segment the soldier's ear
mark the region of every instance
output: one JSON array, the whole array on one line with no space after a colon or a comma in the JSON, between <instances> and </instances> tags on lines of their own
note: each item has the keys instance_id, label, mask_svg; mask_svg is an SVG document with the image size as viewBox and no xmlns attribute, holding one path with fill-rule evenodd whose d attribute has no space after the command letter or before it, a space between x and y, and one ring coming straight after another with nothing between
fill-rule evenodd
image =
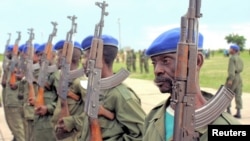
<instances>
[{"instance_id":1,"label":"soldier's ear","mask_svg":"<svg viewBox=\"0 0 250 141\"><path fill-rule=\"evenodd\" d=\"M198 51L197 58L197 70L200 70L201 66L202 67L204 60L204 58L202 52Z\"/></svg>"}]
</instances>

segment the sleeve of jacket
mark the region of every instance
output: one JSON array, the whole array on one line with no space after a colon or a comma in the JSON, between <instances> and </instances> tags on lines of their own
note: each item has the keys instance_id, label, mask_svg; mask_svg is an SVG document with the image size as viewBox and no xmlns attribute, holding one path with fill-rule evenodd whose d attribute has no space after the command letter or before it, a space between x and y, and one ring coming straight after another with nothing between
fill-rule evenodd
<instances>
[{"instance_id":1,"label":"sleeve of jacket","mask_svg":"<svg viewBox=\"0 0 250 141\"><path fill-rule=\"evenodd\" d=\"M123 129L125 130L126 134L123 135L123 137L125 141L136 140L142 140L142 135L144 122L145 116L146 115L142 108L140 103L140 99L132 92L127 89L122 89L124 90L118 89L120 93L121 94L118 94L120 100L117 102L116 117L119 122L123 125Z\"/></svg>"},{"instance_id":2,"label":"sleeve of jacket","mask_svg":"<svg viewBox=\"0 0 250 141\"><path fill-rule=\"evenodd\" d=\"M54 74L52 73L51 73L48 78L48 81L47 82L50 87L51 87L51 91L53 91L53 102L50 103L45 106L48 108L48 112L49 114L53 114L54 111L56 107L57 101L58 96L57 95L56 90L52 87L54 87L53 83L54 84L56 78Z\"/></svg>"},{"instance_id":3,"label":"sleeve of jacket","mask_svg":"<svg viewBox=\"0 0 250 141\"><path fill-rule=\"evenodd\" d=\"M82 114L78 115L71 116L65 117L63 119L64 122L67 130L69 131L73 131L71 130L75 129L78 131L81 131L83 129L83 125L86 126L88 126L88 118L84 112Z\"/></svg>"}]
</instances>

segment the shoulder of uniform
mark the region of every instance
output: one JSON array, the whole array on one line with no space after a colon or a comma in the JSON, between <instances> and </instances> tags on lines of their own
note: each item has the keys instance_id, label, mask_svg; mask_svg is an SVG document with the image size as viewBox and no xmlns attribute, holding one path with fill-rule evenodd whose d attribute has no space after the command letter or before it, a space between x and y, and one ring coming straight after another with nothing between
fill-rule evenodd
<instances>
[{"instance_id":1,"label":"shoulder of uniform","mask_svg":"<svg viewBox=\"0 0 250 141\"><path fill-rule=\"evenodd\" d=\"M117 93L117 94L122 96L125 100L128 100L135 97L135 96L137 97L136 93L132 90L133 89L124 84L119 84L119 85L115 87L110 89L110 93Z\"/></svg>"},{"instance_id":2,"label":"shoulder of uniform","mask_svg":"<svg viewBox=\"0 0 250 141\"><path fill-rule=\"evenodd\" d=\"M147 115L145 120L146 122L150 122L157 119L162 118L160 117L164 116L165 112L164 112L166 109L167 103L166 105L167 101L165 100L162 101L152 108L148 114Z\"/></svg>"}]
</instances>

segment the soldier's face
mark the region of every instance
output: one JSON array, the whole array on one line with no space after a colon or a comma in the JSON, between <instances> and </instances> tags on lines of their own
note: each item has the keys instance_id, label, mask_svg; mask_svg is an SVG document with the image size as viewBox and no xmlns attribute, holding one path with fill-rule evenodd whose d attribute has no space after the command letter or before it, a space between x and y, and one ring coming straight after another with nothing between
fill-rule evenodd
<instances>
[{"instance_id":1,"label":"soldier's face","mask_svg":"<svg viewBox=\"0 0 250 141\"><path fill-rule=\"evenodd\" d=\"M83 67L84 69L84 73L85 71L86 76L88 76L88 72L87 67L88 63L87 65L89 58L90 49L86 50L84 53L84 57L82 58L84 58L82 62Z\"/></svg>"},{"instance_id":2,"label":"soldier's face","mask_svg":"<svg viewBox=\"0 0 250 141\"><path fill-rule=\"evenodd\" d=\"M9 50L6 54L7 58L10 59L12 58L12 52L10 51Z\"/></svg>"},{"instance_id":3,"label":"soldier's face","mask_svg":"<svg viewBox=\"0 0 250 141\"><path fill-rule=\"evenodd\" d=\"M164 54L153 56L151 58L154 69L155 80L154 81L155 83L159 88L162 93L171 93L172 91L173 80L174 80L175 69L176 53L166 53L168 54Z\"/></svg>"},{"instance_id":4,"label":"soldier's face","mask_svg":"<svg viewBox=\"0 0 250 141\"><path fill-rule=\"evenodd\" d=\"M59 69L61 68L61 64L62 60L61 62L62 56L62 52L63 50L61 48L59 51L58 49L57 55L57 59L56 63Z\"/></svg>"}]
</instances>

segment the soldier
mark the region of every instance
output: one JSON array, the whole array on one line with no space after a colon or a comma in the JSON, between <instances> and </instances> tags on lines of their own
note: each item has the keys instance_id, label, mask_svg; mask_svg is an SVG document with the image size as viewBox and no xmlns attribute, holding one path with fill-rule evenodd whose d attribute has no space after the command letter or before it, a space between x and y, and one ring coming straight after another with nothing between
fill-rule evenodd
<instances>
[{"instance_id":1,"label":"soldier","mask_svg":"<svg viewBox=\"0 0 250 141\"><path fill-rule=\"evenodd\" d=\"M60 117L60 113L62 109L61 106L61 99L59 98L56 105L56 108L53 115L52 119L52 123L55 130L53 131L56 132L58 128L64 131L65 131L65 135L64 139L59 139L57 140L64 141L73 141L77 140L82 128L82 120L80 116L83 113L84 109L84 104L83 97L85 97L86 91L86 90L81 87L80 84L80 80L86 80L86 78L84 77L79 77L70 81L68 94L67 99L69 113L70 115L66 117ZM77 42L75 40L74 45L73 53L72 57L72 61L70 65L70 70L72 71L78 69L79 65L81 59L82 51L81 45ZM60 40L55 44L54 49L57 50L58 54L57 53L58 57L57 65L61 68L61 62L63 47L65 40ZM55 79L54 84L53 84L55 88L58 88L59 84L59 73L57 73ZM60 94L57 89L57 93L60 97Z\"/></svg>"},{"instance_id":2,"label":"soldier","mask_svg":"<svg viewBox=\"0 0 250 141\"><path fill-rule=\"evenodd\" d=\"M30 54L29 55L28 48L29 48L27 42L23 47L23 54L22 54L25 59L24 65L25 66L19 65L23 67L20 73L19 72L20 76L24 76L23 75L26 77L23 77L19 85L20 88L19 93L19 97L23 99L23 105L24 121L25 141L33 141L34 139L34 122L33 124L34 118L34 114L35 116L34 110L34 106L35 102L34 102L36 94L38 90L38 86L36 80L38 76L40 66L39 63L39 58L36 53L36 50L39 46L40 45L36 43L33 45L34 49L33 51L34 55L32 59L33 60L29 60L27 59ZM27 72L28 71L27 69L32 72L34 80L30 80L33 81L32 86L34 90L34 93L33 92L27 79L28 79ZM27 66L29 61L32 61L33 65L32 68L28 68ZM31 94L30 96L30 92L34 94L34 97Z\"/></svg>"},{"instance_id":3,"label":"soldier","mask_svg":"<svg viewBox=\"0 0 250 141\"><path fill-rule=\"evenodd\" d=\"M172 102L170 105L170 99L174 94L172 90L173 82L175 75L176 69L175 71L177 45L180 37L180 28L175 28L167 31L158 36L152 43L146 51L146 55L151 58L154 69L155 78L154 83L158 86L161 93L170 93L170 97L166 100L163 101L156 106L150 111L145 120L144 131L144 135L143 140L146 141L167 141L173 139L174 118L175 106ZM198 44L197 65L196 73L198 74L195 81L194 81L196 88L194 91L196 92L195 104L195 109L202 107L206 102L206 98L202 95L206 94L200 90L199 83L199 72L202 66L204 59L202 54L203 36L199 34ZM237 120L229 114L224 111L216 120L211 123L216 124L227 125L234 124L240 124L238 120ZM205 129L201 128L202 129L195 129L199 134L198 140L202 141L207 139L208 134L207 131L207 126Z\"/></svg>"},{"instance_id":4,"label":"soldier","mask_svg":"<svg viewBox=\"0 0 250 141\"><path fill-rule=\"evenodd\" d=\"M127 70L130 71L131 71L132 63L132 54L130 50L128 50L127 53L126 58L126 62Z\"/></svg>"},{"instance_id":5,"label":"soldier","mask_svg":"<svg viewBox=\"0 0 250 141\"><path fill-rule=\"evenodd\" d=\"M102 137L103 141L138 141L142 140L142 132L143 122L145 117L145 113L142 108L140 99L132 89L121 83L117 86L101 91L100 99L98 100L102 103L99 109L98 118L100 125ZM112 70L113 65L118 49L118 43L117 39L113 38L112 36L106 35L102 35L103 45L104 43L103 52L103 59L102 61L103 65L101 74L101 78L108 78L114 74ZM87 36L82 42L82 46L86 52L87 57L88 59L86 61L88 62L91 45L92 40L94 36ZM87 139L89 135L89 124L86 116L84 125L83 123L84 129L82 132L80 140L82 141ZM104 116L102 109L110 110L114 115L114 119L109 119ZM87 66L84 66L86 72Z\"/></svg>"},{"instance_id":6,"label":"soldier","mask_svg":"<svg viewBox=\"0 0 250 141\"><path fill-rule=\"evenodd\" d=\"M145 56L145 48L142 52L140 49L139 53L140 59L140 67L141 73L143 73L143 69L146 73L149 73L149 69L148 66L149 68L148 63L148 58L149 57Z\"/></svg>"},{"instance_id":7,"label":"soldier","mask_svg":"<svg viewBox=\"0 0 250 141\"><path fill-rule=\"evenodd\" d=\"M19 88L20 80L17 80L15 84L14 85L10 85L9 80L10 82L10 75L11 73L8 69L8 71L6 74L7 78L5 84L6 82L6 86L4 89L4 104L6 120L9 127L14 137L13 141L14 140L19 141L25 141L24 128L22 110L22 100L18 98L19 92L20 86ZM11 54L8 54L9 59L12 59ZM13 47L13 45L10 49L9 51L12 51ZM10 67L10 64L9 65Z\"/></svg>"},{"instance_id":8,"label":"soldier","mask_svg":"<svg viewBox=\"0 0 250 141\"><path fill-rule=\"evenodd\" d=\"M7 77L9 75L8 71L9 73L9 63L11 59L12 55L11 55L13 47L13 45L8 45L7 47L6 54L4 54L5 61L4 59L5 62L6 60L6 68L5 66L1 67L4 69L2 70L1 68L1 75L3 72L2 79L2 83L1 81L2 89L2 101L4 106L5 99L4 96L5 98L5 93L6 83L8 82ZM4 63L3 64L4 66Z\"/></svg>"},{"instance_id":9,"label":"soldier","mask_svg":"<svg viewBox=\"0 0 250 141\"><path fill-rule=\"evenodd\" d=\"M133 72L136 72L136 54L134 50L132 48L131 53L132 57L132 61L130 62L132 62L132 66Z\"/></svg>"},{"instance_id":10,"label":"soldier","mask_svg":"<svg viewBox=\"0 0 250 141\"><path fill-rule=\"evenodd\" d=\"M34 123L34 140L37 141L56 141L56 139L53 133L53 127L51 123L51 118L55 109L56 106L57 96L55 89L56 88L52 85L55 79L54 71L57 71L55 70L52 72L51 72L46 76L45 81L46 81L44 89L43 97L44 101L44 105L39 105L35 104L35 112ZM36 52L40 65L42 65L42 60L41 60L45 47L47 43L45 43L41 45L36 49ZM55 50L53 53L51 49L52 54L52 58L49 63L49 67L53 65L53 61L55 57Z\"/></svg>"},{"instance_id":11,"label":"soldier","mask_svg":"<svg viewBox=\"0 0 250 141\"><path fill-rule=\"evenodd\" d=\"M239 56L240 50L239 46L235 44L232 44L230 47L229 52L231 56L230 55L228 66L228 76L225 85L232 90L235 94L235 100L237 112L234 116L234 117L239 118L241 118L241 114L240 111L242 108L242 85L243 87L242 80L241 75L240 75L243 70L243 66L244 66L243 62ZM227 112L231 114L230 107L231 107L231 103L230 105L227 109Z\"/></svg>"}]
</instances>

